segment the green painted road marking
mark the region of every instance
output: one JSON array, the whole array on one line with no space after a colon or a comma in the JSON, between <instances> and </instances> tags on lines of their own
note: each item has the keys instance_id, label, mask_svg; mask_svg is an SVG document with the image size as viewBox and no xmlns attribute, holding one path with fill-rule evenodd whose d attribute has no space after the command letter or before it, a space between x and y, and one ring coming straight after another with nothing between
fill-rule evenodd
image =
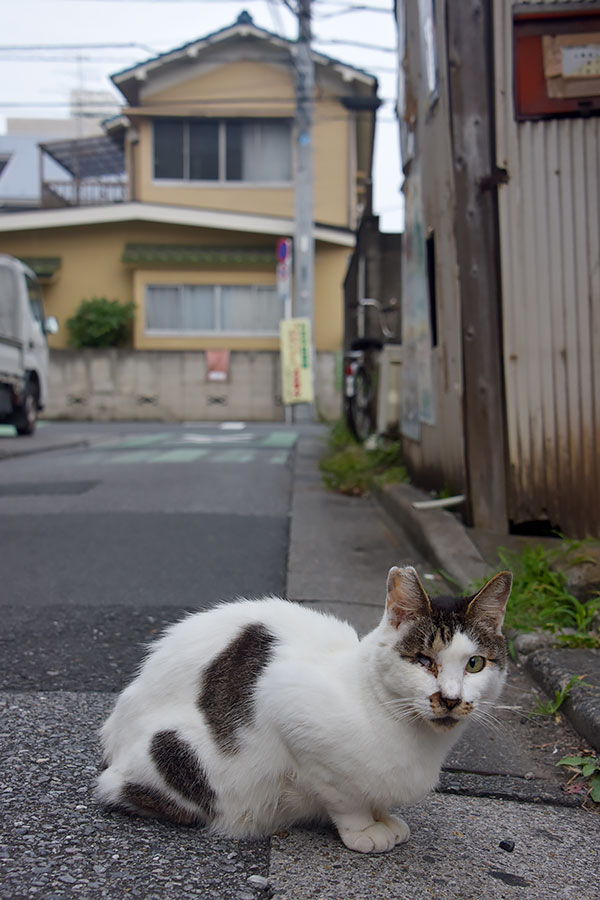
<instances>
[{"instance_id":1,"label":"green painted road marking","mask_svg":"<svg viewBox=\"0 0 600 900\"><path fill-rule=\"evenodd\" d=\"M210 458L210 462L225 462L244 463L253 461L256 455L256 450L236 448L234 449L223 450L222 452L213 454Z\"/></svg>"},{"instance_id":2,"label":"green painted road marking","mask_svg":"<svg viewBox=\"0 0 600 900\"><path fill-rule=\"evenodd\" d=\"M154 463L180 463L193 462L202 457L206 456L210 451L206 448L199 448L195 449L177 449L168 451L152 457L148 461Z\"/></svg>"},{"instance_id":3,"label":"green painted road marking","mask_svg":"<svg viewBox=\"0 0 600 900\"><path fill-rule=\"evenodd\" d=\"M288 457L288 453L284 452L279 452L269 457L269 463L274 464L286 464Z\"/></svg>"},{"instance_id":4,"label":"green painted road marking","mask_svg":"<svg viewBox=\"0 0 600 900\"><path fill-rule=\"evenodd\" d=\"M297 436L296 432L284 431L280 431L276 432L272 432L265 437L261 442L261 447L274 447L289 448L294 446L297 440Z\"/></svg>"},{"instance_id":5,"label":"green painted road marking","mask_svg":"<svg viewBox=\"0 0 600 900\"><path fill-rule=\"evenodd\" d=\"M172 437L172 433L168 432L149 435L133 436L113 444L109 444L103 445L103 449L111 451L132 448L143 447L152 444L160 443Z\"/></svg>"},{"instance_id":6,"label":"green painted road marking","mask_svg":"<svg viewBox=\"0 0 600 900\"><path fill-rule=\"evenodd\" d=\"M13 425L0 425L0 437L16 437L16 431Z\"/></svg>"},{"instance_id":7,"label":"green painted road marking","mask_svg":"<svg viewBox=\"0 0 600 900\"><path fill-rule=\"evenodd\" d=\"M137 450L106 457L107 462L118 464L129 464L147 462L155 457L155 450Z\"/></svg>"}]
</instances>

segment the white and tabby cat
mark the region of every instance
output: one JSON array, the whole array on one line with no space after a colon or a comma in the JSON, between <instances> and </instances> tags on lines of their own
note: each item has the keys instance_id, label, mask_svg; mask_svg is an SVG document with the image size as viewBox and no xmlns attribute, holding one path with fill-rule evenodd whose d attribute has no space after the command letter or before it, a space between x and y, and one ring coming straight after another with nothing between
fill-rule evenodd
<instances>
[{"instance_id":1,"label":"white and tabby cat","mask_svg":"<svg viewBox=\"0 0 600 900\"><path fill-rule=\"evenodd\" d=\"M410 805L423 798L435 786L444 758L469 719L486 718L505 681L506 653L501 627L513 577L507 571L495 576L474 598L429 599L413 567L392 568L388 576L386 608L380 625L361 640L349 624L278 598L236 602L192 615L169 629L152 650L134 681L124 690L102 730L105 767L97 782L97 796L104 804L142 814L163 816L183 824L205 823L217 833L233 837L262 836L291 823L332 820L347 848L363 852L383 852L409 838L408 824L389 813L390 807Z\"/></svg>"}]
</instances>

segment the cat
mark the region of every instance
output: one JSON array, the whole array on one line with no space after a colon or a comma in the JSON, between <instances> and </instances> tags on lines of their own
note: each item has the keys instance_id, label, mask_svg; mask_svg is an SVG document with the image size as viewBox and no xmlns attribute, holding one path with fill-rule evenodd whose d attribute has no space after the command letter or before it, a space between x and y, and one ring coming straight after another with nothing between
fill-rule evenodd
<instances>
[{"instance_id":1,"label":"cat","mask_svg":"<svg viewBox=\"0 0 600 900\"><path fill-rule=\"evenodd\" d=\"M380 625L360 640L349 623L279 598L237 601L191 615L168 629L149 654L134 681L122 693L101 731L105 766L96 783L96 796L104 805L143 815L160 816L184 825L205 824L216 834L238 838L260 837L296 823L332 821L346 847L363 853L388 851L409 838L409 825L388 810L420 801L435 787L444 758L470 720L485 720L505 681L507 656L501 629L512 582L511 572L501 572L472 598L429 598L414 567L392 568L388 574L385 610Z\"/></svg>"}]
</instances>

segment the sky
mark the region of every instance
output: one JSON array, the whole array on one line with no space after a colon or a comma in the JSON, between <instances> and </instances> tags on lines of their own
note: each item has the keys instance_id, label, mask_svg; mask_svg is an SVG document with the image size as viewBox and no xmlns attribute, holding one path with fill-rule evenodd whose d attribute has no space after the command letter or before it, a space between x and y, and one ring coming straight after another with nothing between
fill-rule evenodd
<instances>
[{"instance_id":1,"label":"sky","mask_svg":"<svg viewBox=\"0 0 600 900\"><path fill-rule=\"evenodd\" d=\"M110 75L162 52L172 49L233 23L243 9L247 9L258 26L295 40L298 22L283 0L99 0L20 0L3 6L0 34L0 134L6 131L6 118L26 117L63 118L69 116L69 97L72 89L111 91L123 100L110 81ZM312 0L314 49L376 75L383 104L378 113L374 171L374 206L382 231L400 231L403 221L397 123L394 110L396 87L396 32L392 0ZM372 45L369 49L356 43Z\"/></svg>"}]
</instances>

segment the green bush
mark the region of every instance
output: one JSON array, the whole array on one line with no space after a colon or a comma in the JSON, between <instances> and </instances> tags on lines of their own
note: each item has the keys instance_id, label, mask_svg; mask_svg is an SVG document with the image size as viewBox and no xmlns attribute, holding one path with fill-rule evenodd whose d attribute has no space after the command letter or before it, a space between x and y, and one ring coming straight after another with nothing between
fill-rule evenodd
<instances>
[{"instance_id":1,"label":"green bush","mask_svg":"<svg viewBox=\"0 0 600 900\"><path fill-rule=\"evenodd\" d=\"M135 308L133 301L122 303L117 300L109 300L105 298L93 298L81 302L74 316L67 320L67 327L69 331L69 344L77 349L86 348L100 348L122 346L127 345L130 341Z\"/></svg>"}]
</instances>

